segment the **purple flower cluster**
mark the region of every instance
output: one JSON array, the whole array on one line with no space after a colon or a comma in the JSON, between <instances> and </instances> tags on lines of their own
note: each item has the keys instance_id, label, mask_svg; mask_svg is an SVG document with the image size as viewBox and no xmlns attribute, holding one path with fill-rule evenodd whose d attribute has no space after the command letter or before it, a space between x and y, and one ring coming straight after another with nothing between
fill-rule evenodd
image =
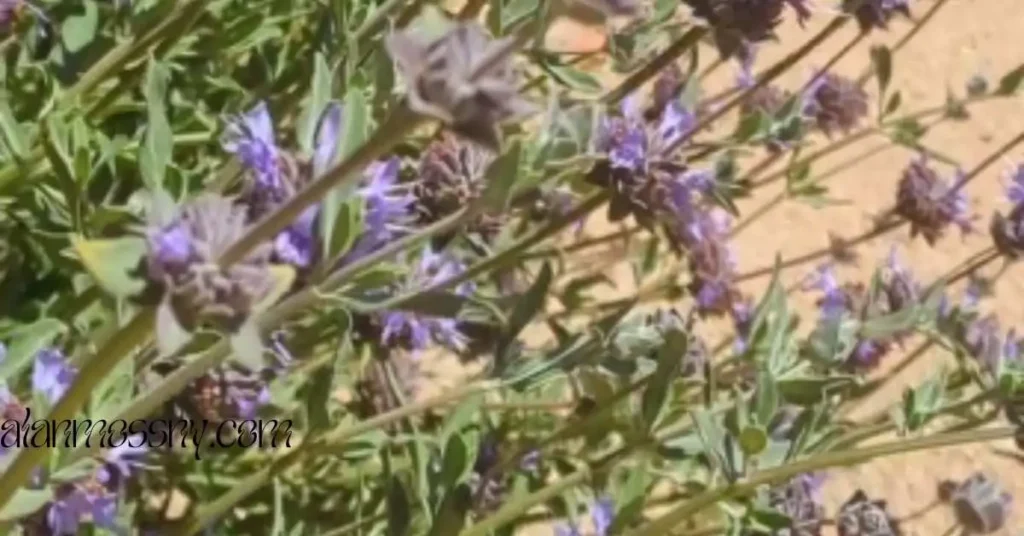
<instances>
[{"instance_id":1,"label":"purple flower cluster","mask_svg":"<svg viewBox=\"0 0 1024 536\"><path fill-rule=\"evenodd\" d=\"M149 282L163 292L161 307L168 307L179 325L191 332L204 325L230 332L237 330L249 316L253 306L269 293L274 285L274 278L269 270L270 244L258 247L241 262L226 269L217 266L218 258L245 232L247 220L245 209L226 198L207 194L187 205L173 221L161 227L150 229L148 233L148 252L144 262Z\"/></svg>"},{"instance_id":2,"label":"purple flower cluster","mask_svg":"<svg viewBox=\"0 0 1024 536\"><path fill-rule=\"evenodd\" d=\"M910 18L910 0L843 0L842 8L844 12L852 14L856 19L862 31L867 32L873 29L887 30L889 21L895 16L899 15Z\"/></svg>"},{"instance_id":3,"label":"purple flower cluster","mask_svg":"<svg viewBox=\"0 0 1024 536\"><path fill-rule=\"evenodd\" d=\"M808 0L683 0L691 9L694 17L701 19L711 28L716 45L723 58L733 57L741 53L746 45L775 39L775 28L781 23L784 10L787 4L795 11L801 24L811 17L811 12Z\"/></svg>"},{"instance_id":4,"label":"purple flower cluster","mask_svg":"<svg viewBox=\"0 0 1024 536\"><path fill-rule=\"evenodd\" d=\"M673 159L674 150L695 125L695 116L676 101L669 101L654 124L648 124L640 113L637 101L631 97L623 104L621 117L604 117L596 136L595 150L606 157L591 170L588 180L611 191L609 220L617 221L631 215L642 225L651 228L658 226L664 229L677 251L688 253L693 278L689 287L703 313L726 314L738 297L734 288L735 258L728 245L729 219L723 211L709 206L706 198L714 186L714 173L689 168Z\"/></svg>"},{"instance_id":5,"label":"purple flower cluster","mask_svg":"<svg viewBox=\"0 0 1024 536\"><path fill-rule=\"evenodd\" d=\"M78 373L77 368L70 364L62 352L55 348L46 348L36 354L32 374L32 386L34 391L42 394L50 404L56 404L71 385Z\"/></svg>"},{"instance_id":6,"label":"purple flower cluster","mask_svg":"<svg viewBox=\"0 0 1024 536\"><path fill-rule=\"evenodd\" d=\"M963 528L965 533L976 534L988 534L998 531L1006 525L1012 509L1013 499L1012 495L1004 490L994 481L984 474L979 472L972 475L960 483L948 481L940 485L940 498L949 502L959 525Z\"/></svg>"},{"instance_id":7,"label":"purple flower cluster","mask_svg":"<svg viewBox=\"0 0 1024 536\"><path fill-rule=\"evenodd\" d=\"M236 156L248 173L249 180L245 186L241 200L247 208L249 221L257 221L289 199L316 175L324 172L330 165L335 155L341 128L342 112L340 106L331 103L321 116L312 162L301 162L277 146L272 122L266 103L260 102L251 111L229 120L222 142L224 149ZM318 243L315 236L315 224L320 209L313 205L275 238L273 248L273 261L292 265L301 270L310 268L316 259Z\"/></svg>"},{"instance_id":8,"label":"purple flower cluster","mask_svg":"<svg viewBox=\"0 0 1024 536\"><path fill-rule=\"evenodd\" d=\"M970 211L968 199L962 187L967 178L960 172L952 184L943 180L929 164L926 156L921 156L910 163L898 185L895 213L909 222L911 227L911 237L921 235L929 245L934 245L943 235L947 227L952 224L959 226L964 234L971 231L974 217Z\"/></svg>"},{"instance_id":9,"label":"purple flower cluster","mask_svg":"<svg viewBox=\"0 0 1024 536\"><path fill-rule=\"evenodd\" d=\"M362 233L340 262L343 265L353 262L380 248L404 234L411 224L411 213L415 197L409 192L407 187L399 183L400 160L394 157L387 160L374 163L366 170L363 185L358 192L364 203L365 211Z\"/></svg>"},{"instance_id":10,"label":"purple flower cluster","mask_svg":"<svg viewBox=\"0 0 1024 536\"><path fill-rule=\"evenodd\" d=\"M614 510L615 506L612 500L607 497L602 497L595 500L590 507L590 515L593 526L593 536L609 536L609 531L614 520L615 511ZM581 536L583 534L575 523L570 522L555 527L555 536Z\"/></svg>"},{"instance_id":11,"label":"purple flower cluster","mask_svg":"<svg viewBox=\"0 0 1024 536\"><path fill-rule=\"evenodd\" d=\"M1018 259L1024 252L1024 164L1018 164L1008 174L1011 183L1007 186L1006 195L1013 207L1006 217L997 211L991 223L990 230L993 240L999 252L1012 259Z\"/></svg>"},{"instance_id":12,"label":"purple flower cluster","mask_svg":"<svg viewBox=\"0 0 1024 536\"><path fill-rule=\"evenodd\" d=\"M872 500L861 490L857 490L849 500L842 505L836 519L836 525L839 536L900 536L902 532L898 522L888 510L886 500Z\"/></svg>"},{"instance_id":13,"label":"purple flower cluster","mask_svg":"<svg viewBox=\"0 0 1024 536\"><path fill-rule=\"evenodd\" d=\"M862 321L894 313L916 305L921 297L921 288L910 272L899 260L894 247L880 273L880 284L873 296L869 294L868 289L862 284L841 285L836 277L831 264L820 266L805 283L804 288L818 290L823 294L818 303L823 322L835 322L846 316ZM845 365L852 370L870 370L876 367L890 350L893 343L899 343L905 333L896 333L881 339L859 339Z\"/></svg>"},{"instance_id":14,"label":"purple flower cluster","mask_svg":"<svg viewBox=\"0 0 1024 536\"><path fill-rule=\"evenodd\" d=\"M458 319L434 316L425 313L404 311L387 311L379 315L380 340L386 347L401 348L415 352L424 350L434 343L441 344L457 351L465 349L468 341L465 335L460 331ZM461 262L446 253L437 252L428 246L423 252L413 271L398 290L415 290L429 288L459 275L466 268ZM456 294L466 296L474 290L472 283L463 283L457 287Z\"/></svg>"},{"instance_id":15,"label":"purple flower cluster","mask_svg":"<svg viewBox=\"0 0 1024 536\"><path fill-rule=\"evenodd\" d=\"M830 137L838 131L845 134L854 129L868 113L868 94L854 81L833 73L826 72L815 75L802 96L802 114L811 120L824 133Z\"/></svg>"},{"instance_id":16,"label":"purple flower cluster","mask_svg":"<svg viewBox=\"0 0 1024 536\"><path fill-rule=\"evenodd\" d=\"M772 488L769 493L769 504L775 510L787 516L790 521L787 534L794 536L819 536L825 520L825 510L822 502L821 489L826 475L819 473L806 473L795 477L786 483Z\"/></svg>"},{"instance_id":17,"label":"purple flower cluster","mask_svg":"<svg viewBox=\"0 0 1024 536\"><path fill-rule=\"evenodd\" d=\"M145 453L145 447L133 447L132 443L145 443L140 436L133 436L120 446L112 449L104 455L101 466L92 474L77 481L61 483L56 489L53 501L44 506L45 523L51 535L60 536L79 534L81 524L90 523L97 527L115 531L121 528L116 525L119 498L123 493L126 481L137 471L143 467L140 459Z\"/></svg>"}]
</instances>

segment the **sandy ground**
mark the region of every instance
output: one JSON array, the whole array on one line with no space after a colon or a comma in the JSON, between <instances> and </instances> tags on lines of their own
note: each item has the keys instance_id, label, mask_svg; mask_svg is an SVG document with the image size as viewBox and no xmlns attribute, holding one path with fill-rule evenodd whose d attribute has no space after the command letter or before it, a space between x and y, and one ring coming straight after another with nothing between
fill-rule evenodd
<instances>
[{"instance_id":1,"label":"sandy ground","mask_svg":"<svg viewBox=\"0 0 1024 536\"><path fill-rule=\"evenodd\" d=\"M1024 61L1024 49L1018 40L1024 28L1024 0L951 0L896 57L892 88L903 92L904 112L941 105L949 87L962 94L965 82L973 75L983 75L994 85L1002 74ZM832 197L845 200L848 204L820 211L800 202L786 201L742 232L736 240L742 272L770 265L776 250L786 259L827 245L829 233L852 237L870 228L872 215L892 205L900 173L914 154L902 148L875 149L886 142L880 137L871 137L814 166L816 175L853 158L857 165L828 178ZM831 471L826 491L827 505L831 513L858 487L873 496L885 497L896 515L907 515L932 501L942 478L962 479L979 470L992 476L1018 498L1024 498L1024 464L994 454L996 449L1013 449L1009 444L958 447L889 458L858 467ZM983 232L965 239L953 232L932 249L921 240L910 241L905 229L860 247L861 265L841 270L843 278L863 280L894 243L922 280L930 281L991 242L985 230L994 208L1006 210L1002 175L1011 161L1024 160L1024 147L1019 147L970 185L969 192ZM969 122L947 122L933 128L924 140L926 147L940 152L969 169L1024 128L1024 96L1013 99L982 103L973 108ZM854 410L853 417L870 415L899 403L903 387L919 381L938 371L947 358L935 351L916 360L879 393ZM1019 324L1024 310L1024 267L1012 266L998 280L986 305L999 313L1004 325ZM896 22L889 34L875 33L839 62L837 71L854 77L868 65L868 48L872 43L896 41L911 27L908 22ZM814 22L802 29L787 25L781 33L783 43L765 48L759 64L763 68L821 27L831 17L823 6ZM820 65L854 36L854 28L847 28L780 81L785 87L798 88L814 65ZM599 31L561 23L551 36L551 48L586 49L602 43ZM904 526L907 535L940 536L954 523L951 512L942 506ZM748 215L782 191L781 185L764 188L755 198L741 202L741 211ZM1024 507L1019 507L1001 535L1024 534ZM588 223L588 233L596 235L613 228L597 218ZM627 291L632 277L622 267L610 271L622 280L620 291ZM813 264L788 270L789 283L807 274ZM756 295L765 287L767 278L750 281L744 289ZM914 13L920 17L934 0L915 2ZM715 73L724 81L732 80L732 65ZM796 303L810 313L811 299L797 295ZM551 534L551 529L530 529L523 534ZM899 362L901 356L890 356L889 365ZM814 145L823 146L828 140L815 138ZM999 270L997 265L985 269L985 274Z\"/></svg>"}]
</instances>

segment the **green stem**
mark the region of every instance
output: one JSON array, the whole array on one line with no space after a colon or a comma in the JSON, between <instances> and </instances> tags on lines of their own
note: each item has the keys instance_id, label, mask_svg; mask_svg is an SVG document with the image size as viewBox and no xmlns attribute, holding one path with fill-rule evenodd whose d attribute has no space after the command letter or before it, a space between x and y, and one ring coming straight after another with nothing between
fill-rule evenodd
<instances>
[{"instance_id":1,"label":"green stem","mask_svg":"<svg viewBox=\"0 0 1024 536\"><path fill-rule=\"evenodd\" d=\"M633 73L617 87L603 96L601 102L605 104L612 104L617 103L623 99L646 82L655 76L668 66L684 53L697 44L707 30L703 28L693 27L682 36L671 44L665 50L644 66Z\"/></svg>"},{"instance_id":2,"label":"green stem","mask_svg":"<svg viewBox=\"0 0 1024 536\"><path fill-rule=\"evenodd\" d=\"M136 315L127 326L112 337L93 358L86 362L70 387L47 416L48 422L58 422L76 418L79 408L83 407L97 385L104 379L123 357L129 354L137 347L147 343L152 332L155 318L154 310L150 308ZM5 505L31 476L32 472L44 463L53 448L47 445L40 448L22 449L18 450L15 459L0 477L0 506Z\"/></svg>"},{"instance_id":3,"label":"green stem","mask_svg":"<svg viewBox=\"0 0 1024 536\"><path fill-rule=\"evenodd\" d=\"M471 395L496 387L489 381L465 386L423 401L407 405L331 434L327 434L315 442L305 442L268 463L266 467L251 475L209 504L200 509L195 518L177 534L188 535L195 534L223 516L230 508L267 484L278 474L308 452L313 453L318 450L333 449L338 445L366 433Z\"/></svg>"},{"instance_id":4,"label":"green stem","mask_svg":"<svg viewBox=\"0 0 1024 536\"><path fill-rule=\"evenodd\" d=\"M498 529L518 519L525 512L537 505L542 504L559 496L563 493L584 483L591 477L592 470L588 468L583 468L572 474L531 494L516 498L504 504L499 510L482 521L471 526L462 531L458 536L486 536Z\"/></svg>"},{"instance_id":5,"label":"green stem","mask_svg":"<svg viewBox=\"0 0 1024 536\"><path fill-rule=\"evenodd\" d=\"M873 446L847 451L825 453L806 459L757 473L741 482L731 486L716 488L703 493L673 509L651 522L626 534L630 536L661 536L669 533L675 527L703 509L733 497L749 495L760 486L784 481L800 474L840 466L854 465L877 458L929 449L1012 438L1016 430L1011 427L939 434L917 438L903 438Z\"/></svg>"},{"instance_id":6,"label":"green stem","mask_svg":"<svg viewBox=\"0 0 1024 536\"><path fill-rule=\"evenodd\" d=\"M929 9L926 13L915 21L912 28L898 41L890 49L890 53L894 55L911 41L949 0L937 0ZM863 86L874 73L873 65L871 66L857 79L857 84Z\"/></svg>"}]
</instances>

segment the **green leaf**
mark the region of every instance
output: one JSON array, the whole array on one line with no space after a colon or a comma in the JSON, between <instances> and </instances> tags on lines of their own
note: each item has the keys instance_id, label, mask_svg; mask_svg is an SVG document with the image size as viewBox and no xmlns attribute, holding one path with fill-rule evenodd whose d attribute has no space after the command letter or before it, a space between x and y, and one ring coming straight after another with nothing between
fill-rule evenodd
<instances>
[{"instance_id":1,"label":"green leaf","mask_svg":"<svg viewBox=\"0 0 1024 536\"><path fill-rule=\"evenodd\" d=\"M369 113L369 104L364 93L361 88L353 87L347 92L344 108L344 125L341 131L341 145L339 157L342 161L349 156L364 143L367 138L370 118ZM339 221L338 213L342 210L341 206L348 201L356 186L355 180L350 183L333 189L327 196L321 206L319 220L319 234L325 258L332 259L338 252L334 249L346 241L336 239L334 235L337 231L335 227Z\"/></svg>"},{"instance_id":2,"label":"green leaf","mask_svg":"<svg viewBox=\"0 0 1024 536\"><path fill-rule=\"evenodd\" d=\"M520 140L515 140L508 149L488 166L485 172L485 178L487 185L481 197L481 201L484 211L491 213L502 213L506 210L513 187L518 176L520 160L522 153L522 148Z\"/></svg>"},{"instance_id":3,"label":"green leaf","mask_svg":"<svg viewBox=\"0 0 1024 536\"><path fill-rule=\"evenodd\" d=\"M244 323L238 331L231 336L229 340L233 355L236 361L253 371L259 371L265 366L264 357L264 352L265 348L258 328L254 321L251 319Z\"/></svg>"},{"instance_id":4,"label":"green leaf","mask_svg":"<svg viewBox=\"0 0 1024 536\"><path fill-rule=\"evenodd\" d=\"M3 137L3 141L5 146L14 158L19 162L23 161L27 155L29 150L29 143L24 132L23 128L15 118L9 104L6 91L0 98L0 133Z\"/></svg>"},{"instance_id":5,"label":"green leaf","mask_svg":"<svg viewBox=\"0 0 1024 536\"><path fill-rule=\"evenodd\" d=\"M314 150L316 131L321 116L332 95L333 87L333 74L325 56L319 52L315 55L313 75L310 84L311 92L298 124L297 138L301 149L304 153L309 154Z\"/></svg>"},{"instance_id":6,"label":"green leaf","mask_svg":"<svg viewBox=\"0 0 1024 536\"><path fill-rule=\"evenodd\" d=\"M331 242L326 250L324 258L327 263L323 268L328 269L334 264L334 260L348 252L355 244L363 230L364 204L362 200L354 197L346 202L342 202L338 208L335 222L332 228Z\"/></svg>"},{"instance_id":7,"label":"green leaf","mask_svg":"<svg viewBox=\"0 0 1024 536\"><path fill-rule=\"evenodd\" d=\"M321 430L330 425L328 405L333 390L334 378L334 363L330 362L314 370L310 375L305 394L305 402L306 418L310 431ZM341 352L335 352L336 357Z\"/></svg>"},{"instance_id":8,"label":"green leaf","mask_svg":"<svg viewBox=\"0 0 1024 536\"><path fill-rule=\"evenodd\" d=\"M118 411L126 407L131 402L133 395L135 365L133 359L124 359L119 362L103 379L96 389L91 404L90 418L94 420L99 419L113 419Z\"/></svg>"},{"instance_id":9,"label":"green leaf","mask_svg":"<svg viewBox=\"0 0 1024 536\"><path fill-rule=\"evenodd\" d=\"M72 16L65 19L60 33L65 47L70 53L77 53L91 43L96 37L99 19L98 8L94 0L88 0L84 1L85 14Z\"/></svg>"},{"instance_id":10,"label":"green leaf","mask_svg":"<svg viewBox=\"0 0 1024 536\"><path fill-rule=\"evenodd\" d=\"M1024 63L1009 72L1000 79L998 86L995 92L997 95L1008 96L1015 94L1024 80Z\"/></svg>"},{"instance_id":11,"label":"green leaf","mask_svg":"<svg viewBox=\"0 0 1024 536\"><path fill-rule=\"evenodd\" d=\"M129 237L114 239L98 239L90 240L75 234L71 239L72 246L86 270L105 291L118 298L123 298L137 295L146 286L143 281L131 275L145 255L146 249L145 241L139 237Z\"/></svg>"},{"instance_id":12,"label":"green leaf","mask_svg":"<svg viewBox=\"0 0 1024 536\"><path fill-rule=\"evenodd\" d=\"M66 332L66 326L57 319L49 318L43 318L33 323L16 328L6 335L9 341L5 358L0 363L0 381L7 381L27 368L33 363L37 353L47 347L51 346L55 338Z\"/></svg>"},{"instance_id":13,"label":"green leaf","mask_svg":"<svg viewBox=\"0 0 1024 536\"><path fill-rule=\"evenodd\" d=\"M689 336L681 330L674 329L665 334L665 340L658 353L658 360L656 368L649 383L642 396L641 414L648 431L653 430L668 398L669 390L672 383L679 375L679 371L689 346Z\"/></svg>"},{"instance_id":14,"label":"green leaf","mask_svg":"<svg viewBox=\"0 0 1024 536\"><path fill-rule=\"evenodd\" d=\"M469 301L466 297L451 292L441 291L427 291L418 294L407 301L401 306L401 310L419 313L436 317L455 317L459 314Z\"/></svg>"},{"instance_id":15,"label":"green leaf","mask_svg":"<svg viewBox=\"0 0 1024 536\"><path fill-rule=\"evenodd\" d=\"M387 506L387 516L388 520L387 533L390 536L408 536L411 522L410 502L408 495L401 481L397 476L393 476L390 481L386 500Z\"/></svg>"},{"instance_id":16,"label":"green leaf","mask_svg":"<svg viewBox=\"0 0 1024 536\"><path fill-rule=\"evenodd\" d=\"M891 96L888 101L885 108L884 112L883 117L890 115L895 112L899 109L902 103L902 95L900 91L895 91Z\"/></svg>"},{"instance_id":17,"label":"green leaf","mask_svg":"<svg viewBox=\"0 0 1024 536\"><path fill-rule=\"evenodd\" d=\"M509 317L507 326L499 343L496 354L500 356L504 355L509 346L529 323L544 307L550 285L553 278L553 272L549 263L545 262L542 266L537 278L526 293L518 300Z\"/></svg>"},{"instance_id":18,"label":"green leaf","mask_svg":"<svg viewBox=\"0 0 1024 536\"><path fill-rule=\"evenodd\" d=\"M176 351L188 343L191 338L189 333L178 321L169 302L165 299L158 307L156 313L156 318L155 335L159 356L162 357L173 355Z\"/></svg>"},{"instance_id":19,"label":"green leaf","mask_svg":"<svg viewBox=\"0 0 1024 536\"><path fill-rule=\"evenodd\" d=\"M444 454L442 463L441 478L446 488L450 488L461 482L462 479L471 467L469 463L470 452L465 440L458 434L452 434L448 439L444 450Z\"/></svg>"},{"instance_id":20,"label":"green leaf","mask_svg":"<svg viewBox=\"0 0 1024 536\"><path fill-rule=\"evenodd\" d=\"M472 493L468 484L463 483L449 490L438 509L428 536L456 536L461 533L465 525L466 516L472 503Z\"/></svg>"},{"instance_id":21,"label":"green leaf","mask_svg":"<svg viewBox=\"0 0 1024 536\"><path fill-rule=\"evenodd\" d=\"M140 148L139 162L141 174L148 189L155 190L163 186L167 166L171 164L173 152L173 133L169 124L165 105L170 74L169 69L162 63L151 58L146 72L144 90L147 108L147 126L144 142Z\"/></svg>"},{"instance_id":22,"label":"green leaf","mask_svg":"<svg viewBox=\"0 0 1024 536\"><path fill-rule=\"evenodd\" d=\"M53 489L45 487L38 490L23 488L16 491L14 495L0 511L0 521L15 521L37 512L44 505L54 499Z\"/></svg>"},{"instance_id":23,"label":"green leaf","mask_svg":"<svg viewBox=\"0 0 1024 536\"><path fill-rule=\"evenodd\" d=\"M888 47L884 45L877 45L872 48L870 53L872 62L874 66L874 72L879 84L879 92L880 98L884 97L891 80L892 74L892 54Z\"/></svg>"},{"instance_id":24,"label":"green leaf","mask_svg":"<svg viewBox=\"0 0 1024 536\"><path fill-rule=\"evenodd\" d=\"M586 72L567 65L561 65L552 61L541 61L542 68L551 75L554 80L567 87L573 90L590 95L599 94L602 90L602 86L598 79L592 75Z\"/></svg>"}]
</instances>

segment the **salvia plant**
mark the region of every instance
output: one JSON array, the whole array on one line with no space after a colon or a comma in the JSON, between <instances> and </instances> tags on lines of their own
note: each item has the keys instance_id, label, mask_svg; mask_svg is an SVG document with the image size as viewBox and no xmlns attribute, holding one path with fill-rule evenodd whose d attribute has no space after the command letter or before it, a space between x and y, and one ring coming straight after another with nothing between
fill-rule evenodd
<instances>
[{"instance_id":1,"label":"salvia plant","mask_svg":"<svg viewBox=\"0 0 1024 536\"><path fill-rule=\"evenodd\" d=\"M1024 65L991 83L978 77L915 112L891 82L895 55L948 0L471 0L453 8L414 0L82 0L0 0L0 409L0 526L5 534L357 534L483 536L532 530L559 535L747 534L881 536L913 533L914 520L890 509L884 489L860 489L836 505L824 499L832 469L917 450L1013 438L1024 448L1024 363L1013 320L985 312L986 282L975 276L986 264L1011 264L1024 254L1024 163L1009 161L1023 134L963 167L926 146L930 120L965 121L980 101L1017 98ZM830 248L750 273L741 266L733 236L760 216L740 213L738 200L782 180L785 200L829 207L827 185L811 173L814 162L870 133L906 150L905 167L873 182L893 192L867 234L834 238ZM1014 499L998 480L1017 477L979 472L956 482L936 471L933 496L914 498L946 511L965 535L1010 529ZM879 260L855 254L859 244L898 234L936 249L964 234L985 234L991 245L933 281L920 276L904 247ZM886 364L931 348L954 357L933 378L906 388L900 403L868 419L849 417L849 409L885 385ZM607 44L598 55L551 51L543 36L565 15L606 21ZM626 242L613 261L633 266L636 291L605 302L590 291L607 279L598 246ZM1002 180L1007 193L992 216L978 213L968 195L975 180ZM827 62L805 69L803 59L847 26L854 38ZM889 34L902 37L892 45L873 45L860 78L837 71L837 62ZM624 230L598 238L587 233L587 217L598 212ZM867 280L849 279L841 265L877 263ZM597 58L618 75L613 85L583 66ZM779 42L783 22L791 21L804 42ZM741 282L770 275L766 292L752 295ZM781 82L789 71L805 73L795 86ZM713 85L711 72L732 69L733 75ZM758 52L786 48L774 64ZM795 306L796 295L817 303L811 311Z\"/></svg>"}]
</instances>

